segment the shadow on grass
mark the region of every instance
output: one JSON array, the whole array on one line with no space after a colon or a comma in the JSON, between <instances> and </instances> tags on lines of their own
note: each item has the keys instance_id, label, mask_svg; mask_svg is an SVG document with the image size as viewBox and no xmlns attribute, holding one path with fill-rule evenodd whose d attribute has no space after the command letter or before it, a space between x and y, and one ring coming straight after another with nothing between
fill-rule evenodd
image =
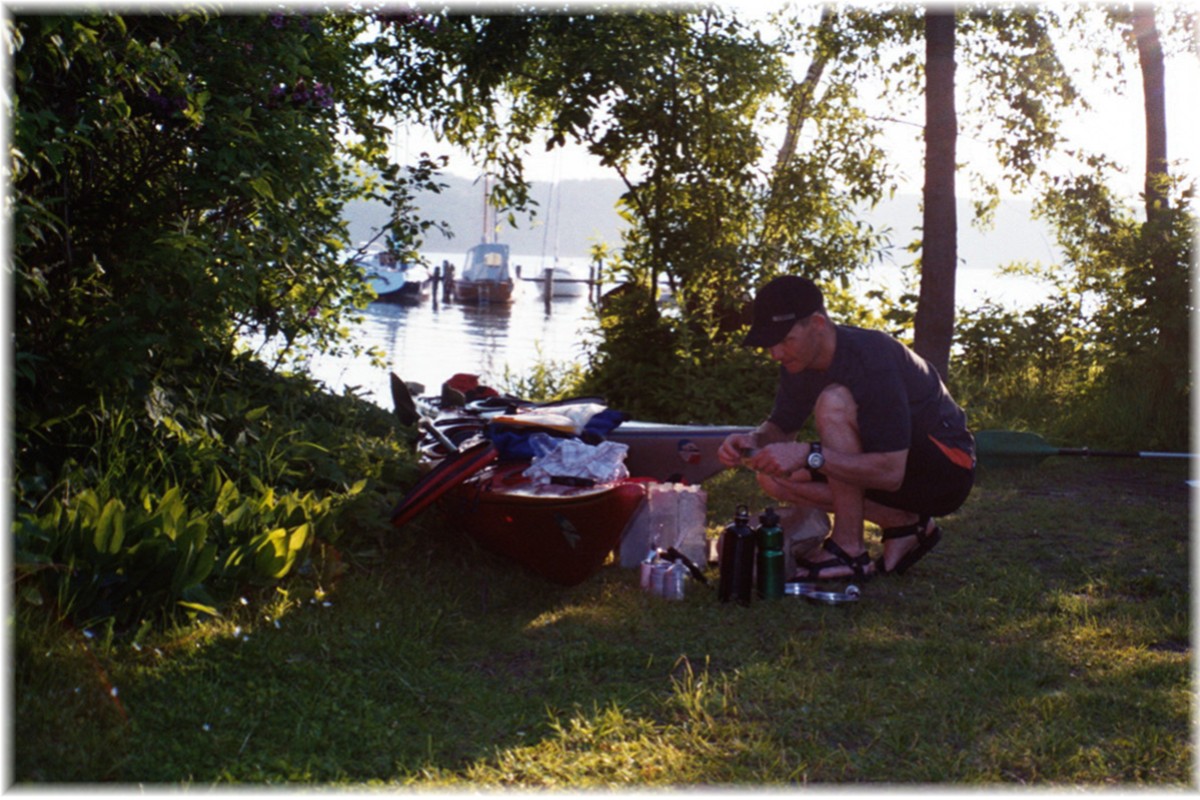
<instances>
[{"instance_id":1,"label":"shadow on grass","mask_svg":"<svg viewBox=\"0 0 1200 800\"><path fill-rule=\"evenodd\" d=\"M1122 783L1191 785L1189 518L1185 470L1172 465L1047 462L1026 472L984 474L964 509L943 521L944 542L907 575L871 580L857 605L830 608L791 598L744 607L718 603L714 587L690 583L684 602L671 603L640 592L635 571L611 567L577 588L555 587L484 551L428 513L391 541L387 565L351 574L323 599L301 580L286 598L260 598L241 618L137 650L117 645L101 658L129 716L123 723L88 686L57 711L52 705L86 669L63 681L51 670L62 665L63 653L40 653L30 641L19 648L16 780L216 783L345 782L416 786L588 786L774 784L799 782L946 783ZM726 498L763 505L746 480L734 477L710 492L710 534L724 524ZM54 733L78 756L65 765L47 741Z\"/></svg>"}]
</instances>

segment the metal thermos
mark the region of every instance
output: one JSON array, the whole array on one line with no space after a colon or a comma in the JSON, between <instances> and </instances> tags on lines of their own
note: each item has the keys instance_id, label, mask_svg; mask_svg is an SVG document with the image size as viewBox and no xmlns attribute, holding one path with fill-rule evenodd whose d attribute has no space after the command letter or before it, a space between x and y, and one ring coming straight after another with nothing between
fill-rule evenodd
<instances>
[{"instance_id":1,"label":"metal thermos","mask_svg":"<svg viewBox=\"0 0 1200 800\"><path fill-rule=\"evenodd\" d=\"M757 531L758 547L757 574L757 588L759 597L766 599L783 598L785 581L784 572L783 534L779 517L773 508L768 507L759 518L761 524Z\"/></svg>"},{"instance_id":2,"label":"metal thermos","mask_svg":"<svg viewBox=\"0 0 1200 800\"><path fill-rule=\"evenodd\" d=\"M754 589L753 579L755 548L755 533L749 524L749 511L745 505L739 505L736 509L734 520L725 530L720 556L718 596L721 602L727 602L732 599L743 605L749 605Z\"/></svg>"}]
</instances>

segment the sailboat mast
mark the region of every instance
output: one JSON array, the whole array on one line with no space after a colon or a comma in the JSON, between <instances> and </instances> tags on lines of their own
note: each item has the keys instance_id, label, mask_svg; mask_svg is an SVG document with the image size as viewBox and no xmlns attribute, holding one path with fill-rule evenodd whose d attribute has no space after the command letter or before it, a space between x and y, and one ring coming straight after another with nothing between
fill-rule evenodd
<instances>
[{"instance_id":1,"label":"sailboat mast","mask_svg":"<svg viewBox=\"0 0 1200 800\"><path fill-rule=\"evenodd\" d=\"M483 226L482 230L481 243L489 243L489 184L490 180L489 175L485 172L483 187L483 199L482 218Z\"/></svg>"},{"instance_id":2,"label":"sailboat mast","mask_svg":"<svg viewBox=\"0 0 1200 800\"><path fill-rule=\"evenodd\" d=\"M541 268L545 270L550 228L549 220L543 222L543 237L541 255ZM555 184L551 183L546 205L548 212L552 205L555 193Z\"/></svg>"},{"instance_id":3,"label":"sailboat mast","mask_svg":"<svg viewBox=\"0 0 1200 800\"><path fill-rule=\"evenodd\" d=\"M545 268L548 240L553 226L554 244L552 266L558 266L559 260L559 224L562 198L560 185L561 175L562 154L561 149L556 155L549 193L546 204L547 219L544 221L542 249L542 267Z\"/></svg>"},{"instance_id":4,"label":"sailboat mast","mask_svg":"<svg viewBox=\"0 0 1200 800\"><path fill-rule=\"evenodd\" d=\"M562 194L561 187L558 187L558 191L556 192L554 214L554 239L553 262L554 266L558 266L559 260L560 229Z\"/></svg>"}]
</instances>

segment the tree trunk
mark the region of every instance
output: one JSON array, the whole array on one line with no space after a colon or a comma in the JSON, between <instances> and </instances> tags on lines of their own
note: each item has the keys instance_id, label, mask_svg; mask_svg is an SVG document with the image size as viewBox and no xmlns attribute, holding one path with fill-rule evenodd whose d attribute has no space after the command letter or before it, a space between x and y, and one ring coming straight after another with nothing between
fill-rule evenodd
<instances>
[{"instance_id":1,"label":"tree trunk","mask_svg":"<svg viewBox=\"0 0 1200 800\"><path fill-rule=\"evenodd\" d=\"M1165 99L1165 69L1162 49L1156 25L1153 6L1140 4L1133 7L1132 22L1142 76L1146 136L1145 201L1147 220L1153 223L1159 221L1167 207L1164 180L1168 174Z\"/></svg>"},{"instance_id":2,"label":"tree trunk","mask_svg":"<svg viewBox=\"0 0 1200 800\"><path fill-rule=\"evenodd\" d=\"M945 380L948 375L949 359L954 327L957 236L955 179L956 153L956 114L954 94L955 66L955 9L927 6L925 18L926 52L926 75L925 178L923 205L921 277L918 303L914 326L914 350L932 364Z\"/></svg>"},{"instance_id":3,"label":"tree trunk","mask_svg":"<svg viewBox=\"0 0 1200 800\"><path fill-rule=\"evenodd\" d=\"M783 236L779 210L791 199L783 193L784 177L795 154L802 126L809 116L816 90L829 59L828 49L823 45L819 45L812 58L803 81L793 85L789 93L788 121L783 142L773 167L770 194L766 205L763 232L764 269L767 274L772 274L779 261L780 242ZM822 8L819 26L822 34L818 39L822 39L832 28L837 12L827 5Z\"/></svg>"},{"instance_id":4,"label":"tree trunk","mask_svg":"<svg viewBox=\"0 0 1200 800\"><path fill-rule=\"evenodd\" d=\"M1179 416L1179 409L1188 407L1188 376L1190 325L1189 302L1190 291L1188 268L1172 238L1173 214L1169 204L1164 59L1152 5L1138 4L1133 7L1131 20L1142 76L1146 140L1144 190L1146 220L1142 230L1142 250L1148 269L1135 291L1145 297L1145 324L1156 333L1156 341L1148 358L1144 353L1132 354L1143 372L1142 388L1151 398L1149 424L1156 430L1170 430Z\"/></svg>"}]
</instances>

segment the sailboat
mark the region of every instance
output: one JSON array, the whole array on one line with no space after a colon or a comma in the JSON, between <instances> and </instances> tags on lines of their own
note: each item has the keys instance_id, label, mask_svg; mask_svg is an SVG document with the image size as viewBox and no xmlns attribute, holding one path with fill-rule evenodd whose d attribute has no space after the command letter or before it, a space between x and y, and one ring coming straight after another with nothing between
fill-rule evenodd
<instances>
[{"instance_id":1,"label":"sailboat","mask_svg":"<svg viewBox=\"0 0 1200 800\"><path fill-rule=\"evenodd\" d=\"M509 246L496 241L495 226L489 227L488 223L492 216L488 202L488 182L485 175L484 190L484 227L481 242L468 250L462 272L455 280L453 289L454 297L458 302L471 303L510 303L513 296L514 283L509 264Z\"/></svg>"},{"instance_id":2,"label":"sailboat","mask_svg":"<svg viewBox=\"0 0 1200 800\"><path fill-rule=\"evenodd\" d=\"M552 298L580 297L586 294L588 290L588 280L579 278L567 268L556 263L551 269L551 294ZM537 291L544 295L545 289L545 272L539 275L528 277L522 276L524 280L537 284Z\"/></svg>"},{"instance_id":3,"label":"sailboat","mask_svg":"<svg viewBox=\"0 0 1200 800\"><path fill-rule=\"evenodd\" d=\"M460 302L475 303L506 303L512 300L514 284L509 268L509 246L505 244L482 242L469 249L461 276L455 279L454 288L455 299Z\"/></svg>"},{"instance_id":4,"label":"sailboat","mask_svg":"<svg viewBox=\"0 0 1200 800\"><path fill-rule=\"evenodd\" d=\"M547 203L547 208L553 207L554 248L552 265L549 269L551 283L550 298L579 297L588 293L588 282L579 278L559 262L559 224L561 217L562 192L558 182L561 168L561 152L555 166L554 179L551 184L550 197ZM547 289L545 285L547 271L544 266L538 274L529 276L521 275L522 279L536 284L539 294L545 297ZM546 224L543 231L542 260L543 266L546 259L547 244L551 226Z\"/></svg>"},{"instance_id":5,"label":"sailboat","mask_svg":"<svg viewBox=\"0 0 1200 800\"><path fill-rule=\"evenodd\" d=\"M386 303L417 304L431 295L433 279L428 269L423 265L397 261L395 256L385 251L370 251L356 259L357 263L365 269L367 281L376 294L376 301Z\"/></svg>"}]
</instances>

